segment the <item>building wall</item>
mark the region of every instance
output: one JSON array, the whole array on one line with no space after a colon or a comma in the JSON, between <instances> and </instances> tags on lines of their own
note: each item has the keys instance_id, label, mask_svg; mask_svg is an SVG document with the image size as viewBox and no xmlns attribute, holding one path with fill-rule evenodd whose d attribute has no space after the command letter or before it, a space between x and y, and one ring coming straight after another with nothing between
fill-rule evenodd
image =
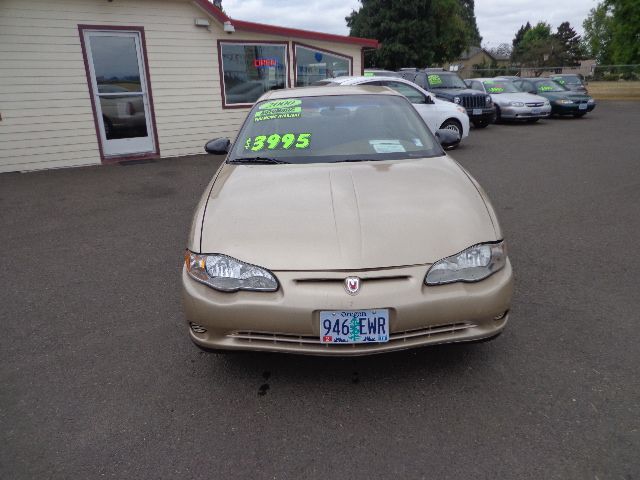
<instances>
[{"instance_id":1,"label":"building wall","mask_svg":"<svg viewBox=\"0 0 640 480\"><path fill-rule=\"evenodd\" d=\"M194 17L208 17L201 9L188 1L172 0L118 0L113 2L90 0L4 0L0 3L0 166L0 172L95 164L100 163L100 156L77 24L144 27L150 78L161 157L203 153L203 145L211 138L226 136L233 138L248 109L223 109L218 66L217 39L245 40L296 41L352 56L354 73L359 74L361 67L360 46L282 37L238 31L230 35L223 32L220 24L212 18L210 30L194 26ZM290 44L290 81L293 85L293 52Z\"/></svg>"}]
</instances>

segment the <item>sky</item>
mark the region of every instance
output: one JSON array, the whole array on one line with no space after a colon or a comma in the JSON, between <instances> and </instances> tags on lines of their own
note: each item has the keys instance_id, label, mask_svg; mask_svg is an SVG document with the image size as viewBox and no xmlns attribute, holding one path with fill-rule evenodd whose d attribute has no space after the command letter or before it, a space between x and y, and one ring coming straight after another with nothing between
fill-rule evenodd
<instances>
[{"instance_id":1,"label":"sky","mask_svg":"<svg viewBox=\"0 0 640 480\"><path fill-rule=\"evenodd\" d=\"M563 21L569 21L571 25L579 34L583 34L582 23L591 8L596 6L599 0L475 0L475 10L477 22L483 41L483 46L495 47L502 43L510 43L519 27L528 21L534 24L541 20L551 24L554 30ZM344 18L353 10L359 8L359 0L222 0L223 7L229 16L237 19L337 34L349 35Z\"/></svg>"}]
</instances>

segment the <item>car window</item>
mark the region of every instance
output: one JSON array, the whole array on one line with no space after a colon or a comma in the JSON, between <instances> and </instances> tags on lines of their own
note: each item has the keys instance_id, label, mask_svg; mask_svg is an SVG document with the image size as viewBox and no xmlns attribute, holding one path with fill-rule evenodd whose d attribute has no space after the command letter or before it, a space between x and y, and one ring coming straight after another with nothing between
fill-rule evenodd
<instances>
[{"instance_id":1,"label":"car window","mask_svg":"<svg viewBox=\"0 0 640 480\"><path fill-rule=\"evenodd\" d=\"M535 83L535 88L539 93L552 92L564 92L568 90L567 88L554 81L549 79L550 80L540 80Z\"/></svg>"},{"instance_id":2,"label":"car window","mask_svg":"<svg viewBox=\"0 0 640 480\"><path fill-rule=\"evenodd\" d=\"M436 73L429 73L427 76L428 84L430 88L429 89L447 88L451 89L452 88L466 89L467 87L463 81L455 74L450 74L442 72Z\"/></svg>"},{"instance_id":3,"label":"car window","mask_svg":"<svg viewBox=\"0 0 640 480\"><path fill-rule=\"evenodd\" d=\"M250 111L227 160L231 162L249 159L267 158L281 162L296 163L309 163L420 158L443 155L441 148L418 113L404 97L389 94L329 95L324 96L292 98L264 101L256 104Z\"/></svg>"},{"instance_id":4,"label":"car window","mask_svg":"<svg viewBox=\"0 0 640 480\"><path fill-rule=\"evenodd\" d=\"M401 82L387 81L385 85L403 95L408 98L411 103L416 104L422 104L426 103L426 98L424 94L423 94L415 88L411 86Z\"/></svg>"},{"instance_id":5,"label":"car window","mask_svg":"<svg viewBox=\"0 0 640 480\"><path fill-rule=\"evenodd\" d=\"M485 80L483 83L487 93L493 94L512 93L516 93L520 90L511 81L507 80Z\"/></svg>"},{"instance_id":6,"label":"car window","mask_svg":"<svg viewBox=\"0 0 640 480\"><path fill-rule=\"evenodd\" d=\"M478 81L472 81L471 84L471 88L479 91L484 92L484 90L480 82Z\"/></svg>"}]
</instances>

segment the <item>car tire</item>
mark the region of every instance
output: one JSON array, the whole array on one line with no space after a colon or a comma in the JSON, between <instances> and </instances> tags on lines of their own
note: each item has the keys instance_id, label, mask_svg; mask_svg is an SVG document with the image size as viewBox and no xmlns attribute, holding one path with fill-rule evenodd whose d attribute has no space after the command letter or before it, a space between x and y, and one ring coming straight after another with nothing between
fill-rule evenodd
<instances>
[{"instance_id":1,"label":"car tire","mask_svg":"<svg viewBox=\"0 0 640 480\"><path fill-rule=\"evenodd\" d=\"M498 124L502 122L501 113L500 106L499 108L496 104L496 112L495 121L494 123Z\"/></svg>"},{"instance_id":2,"label":"car tire","mask_svg":"<svg viewBox=\"0 0 640 480\"><path fill-rule=\"evenodd\" d=\"M473 124L475 128L480 129L486 128L489 124L490 122L486 120L481 120L479 121L472 121Z\"/></svg>"},{"instance_id":3,"label":"car tire","mask_svg":"<svg viewBox=\"0 0 640 480\"><path fill-rule=\"evenodd\" d=\"M445 148L447 150L454 149L458 147L462 138L463 130L462 126L458 120L452 119L446 119L442 124L439 129L445 129L454 131L459 134L460 139L459 141Z\"/></svg>"}]
</instances>

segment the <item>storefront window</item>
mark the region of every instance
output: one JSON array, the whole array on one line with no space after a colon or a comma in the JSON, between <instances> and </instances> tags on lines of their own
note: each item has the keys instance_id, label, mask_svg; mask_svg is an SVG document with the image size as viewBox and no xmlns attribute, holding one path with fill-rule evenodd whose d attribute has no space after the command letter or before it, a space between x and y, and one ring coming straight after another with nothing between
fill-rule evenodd
<instances>
[{"instance_id":1,"label":"storefront window","mask_svg":"<svg viewBox=\"0 0 640 480\"><path fill-rule=\"evenodd\" d=\"M287 75L286 46L282 44L244 43L220 43L219 47L223 76L224 102L226 106L233 105L252 104L264 93L270 90L286 88L287 84Z\"/></svg>"},{"instance_id":2,"label":"storefront window","mask_svg":"<svg viewBox=\"0 0 640 480\"><path fill-rule=\"evenodd\" d=\"M306 86L323 79L336 77L340 76L351 75L351 59L347 57L325 51L299 45L295 45L296 71L296 86Z\"/></svg>"}]
</instances>

